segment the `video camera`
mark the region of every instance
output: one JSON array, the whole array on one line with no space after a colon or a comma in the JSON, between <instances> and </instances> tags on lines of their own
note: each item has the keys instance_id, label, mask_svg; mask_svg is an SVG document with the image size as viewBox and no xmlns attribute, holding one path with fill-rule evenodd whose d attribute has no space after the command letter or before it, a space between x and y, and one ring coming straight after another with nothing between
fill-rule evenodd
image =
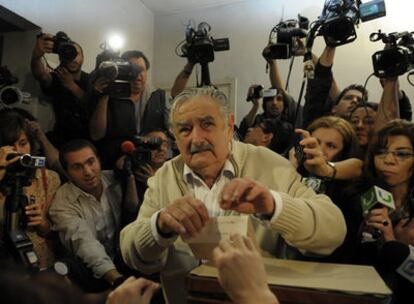
<instances>
[{"instance_id":1,"label":"video camera","mask_svg":"<svg viewBox=\"0 0 414 304\"><path fill-rule=\"evenodd\" d=\"M298 48L297 39L306 37L309 26L309 20L305 17L298 15L298 20L292 19L286 21L282 21L271 30L269 37L269 45L263 51L263 57L267 59L288 59L292 57L292 56ZM272 43L272 39L273 34L276 34L276 43Z\"/></svg>"},{"instance_id":2,"label":"video camera","mask_svg":"<svg viewBox=\"0 0 414 304\"><path fill-rule=\"evenodd\" d=\"M128 154L130 158L132 166L139 166L145 164L149 164L151 161L151 151L159 148L163 143L161 139L157 137L150 137L134 136L129 140L122 143L121 148L122 152Z\"/></svg>"},{"instance_id":3,"label":"video camera","mask_svg":"<svg viewBox=\"0 0 414 304\"><path fill-rule=\"evenodd\" d=\"M7 160L13 159L14 157L19 156L19 159L15 162L7 166L6 174L4 178L4 185L13 185L15 179L20 179L21 184L25 186L29 186L37 168L45 167L46 163L46 157L40 156L33 156L29 154L24 154L20 155L16 153L12 153L7 156Z\"/></svg>"},{"instance_id":4,"label":"video camera","mask_svg":"<svg viewBox=\"0 0 414 304\"><path fill-rule=\"evenodd\" d=\"M211 28L209 24L205 22L201 22L198 26L196 31L191 24L191 23L187 25L185 33L186 37L185 43L181 47L181 57L187 57L190 62L195 63L208 63L214 61L214 51L222 51L229 50L229 38L213 39L209 33L210 33Z\"/></svg>"},{"instance_id":5,"label":"video camera","mask_svg":"<svg viewBox=\"0 0 414 304\"><path fill-rule=\"evenodd\" d=\"M325 40L326 45L330 47L334 47L352 42L357 38L355 27L360 21L364 22L384 16L386 13L384 0L375 0L362 4L360 0L326 0L321 16L319 18L319 24L321 24L320 34L322 34Z\"/></svg>"},{"instance_id":6,"label":"video camera","mask_svg":"<svg viewBox=\"0 0 414 304\"><path fill-rule=\"evenodd\" d=\"M413 69L414 69L414 32L409 32L407 31L398 33L396 32L388 34L383 33L380 31L370 34L370 41L375 42L380 40L387 45L386 49L377 52L372 55L372 60L374 68L374 73L378 78L396 77L401 75Z\"/></svg>"},{"instance_id":7,"label":"video camera","mask_svg":"<svg viewBox=\"0 0 414 304\"><path fill-rule=\"evenodd\" d=\"M94 79L100 78L104 78L111 82L109 84L105 89L103 93L113 98L128 98L131 94L131 86L130 81L134 80L142 72L139 66L130 63L119 56L119 52L113 50L104 43L100 46L104 51L97 55Z\"/></svg>"}]
</instances>

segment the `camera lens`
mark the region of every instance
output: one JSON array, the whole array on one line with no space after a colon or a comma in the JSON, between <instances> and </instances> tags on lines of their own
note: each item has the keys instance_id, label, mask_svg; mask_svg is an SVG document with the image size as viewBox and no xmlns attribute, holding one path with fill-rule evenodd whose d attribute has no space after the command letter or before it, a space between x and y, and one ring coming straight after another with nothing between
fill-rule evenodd
<instances>
[{"instance_id":1,"label":"camera lens","mask_svg":"<svg viewBox=\"0 0 414 304\"><path fill-rule=\"evenodd\" d=\"M27 154L25 154L20 157L20 162L22 166L27 167L31 167L32 163L32 159L31 155Z\"/></svg>"}]
</instances>

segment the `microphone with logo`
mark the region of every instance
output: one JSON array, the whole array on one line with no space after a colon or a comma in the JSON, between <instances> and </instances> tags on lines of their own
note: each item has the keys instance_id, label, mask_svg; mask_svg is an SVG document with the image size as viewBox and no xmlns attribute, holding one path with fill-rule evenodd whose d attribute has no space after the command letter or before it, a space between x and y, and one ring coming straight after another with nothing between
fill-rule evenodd
<instances>
[{"instance_id":1,"label":"microphone with logo","mask_svg":"<svg viewBox=\"0 0 414 304\"><path fill-rule=\"evenodd\" d=\"M381 188L377 186L374 186L371 188L361 196L361 205L364 218L368 214L370 210L377 208L387 207L392 210L395 210L395 205L392 193ZM367 226L362 233L362 243L366 242L370 242L377 241L381 237L382 233L377 229ZM386 221L382 224L386 225L391 224Z\"/></svg>"}]
</instances>

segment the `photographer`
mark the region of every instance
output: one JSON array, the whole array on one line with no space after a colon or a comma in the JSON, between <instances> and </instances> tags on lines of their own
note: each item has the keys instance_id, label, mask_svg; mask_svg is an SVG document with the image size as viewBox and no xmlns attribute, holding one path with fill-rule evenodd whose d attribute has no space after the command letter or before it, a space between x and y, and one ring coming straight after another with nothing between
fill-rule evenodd
<instances>
[{"instance_id":1,"label":"photographer","mask_svg":"<svg viewBox=\"0 0 414 304\"><path fill-rule=\"evenodd\" d=\"M156 148L150 149L143 147L138 147L138 149L142 149L142 151L134 150L128 155L122 156L117 162L117 167L122 173L125 183L124 209L123 220L125 224L129 223L136 219L139 210L144 198L144 194L148 186L147 183L148 178L152 177L155 173L164 163L168 159L169 141L166 132L158 129L154 129L142 134L143 138L158 139L161 144Z\"/></svg>"},{"instance_id":2,"label":"photographer","mask_svg":"<svg viewBox=\"0 0 414 304\"><path fill-rule=\"evenodd\" d=\"M15 179L22 179L23 189L23 193L27 199L28 204L21 207L20 221L27 226L26 232L32 243L35 251L40 261L40 268L51 266L54 261L53 244L44 237L51 237L50 222L46 214L48 210L56 191L60 184L59 176L54 172L43 168L37 169L33 172L27 173L27 170L34 170L31 168L19 167L18 163L21 155L32 153L34 145L34 138L27 123L24 118L15 112L7 111L3 111L0 115L0 196L1 211L5 210L4 205L9 195L13 195L13 190L12 185ZM2 222L6 218L7 214L2 214ZM9 231L3 231L4 234Z\"/></svg>"},{"instance_id":3,"label":"photographer","mask_svg":"<svg viewBox=\"0 0 414 304\"><path fill-rule=\"evenodd\" d=\"M261 123L266 119L272 120L274 125L273 134L278 143L274 147L274 151L281 154L285 152L289 145L290 138L293 133L293 123L289 122L287 116L289 105L289 100L290 96L286 93L275 89L271 89L263 91L263 98L253 94L254 90L257 90L258 86L254 85L249 88L248 96L252 101L252 107L250 111L243 119L239 128L239 134L243 139L247 134L248 129ZM263 99L262 105L263 109L263 113L259 114L256 114L259 108L259 99Z\"/></svg>"},{"instance_id":4,"label":"photographer","mask_svg":"<svg viewBox=\"0 0 414 304\"><path fill-rule=\"evenodd\" d=\"M362 102L368 100L368 93L362 85L354 84L350 85L341 91L338 89L332 90L336 85L332 71L336 48L332 47L326 46L315 67L313 79L309 79L306 92L304 109L303 126L305 128L316 119L322 116L333 115L349 120L351 112ZM397 104L404 111L398 114L406 119L411 119L411 108L410 103L406 95L398 89L397 79L383 80L384 86L382 97L380 103L384 104L384 108L392 114L386 119L382 119L386 115L380 115L381 119L380 125L383 126L386 120L398 117L396 108Z\"/></svg>"},{"instance_id":5,"label":"photographer","mask_svg":"<svg viewBox=\"0 0 414 304\"><path fill-rule=\"evenodd\" d=\"M147 85L147 75L149 67L149 61L141 51L127 51L121 55L121 58L139 67L140 73L131 82L131 95L127 98L110 98L108 94L103 93L109 82L102 78L98 78L93 86L100 95L97 105L92 115L89 128L92 139L98 142L98 148L102 157L102 164L104 168L113 168L116 160L120 154L120 146L122 142L142 132L152 128L156 128L168 131L169 127L168 116L170 105L172 98L167 97L165 91L159 89L151 93L150 89ZM193 64L188 63L185 68L178 76L172 91L173 94L178 94L184 87L192 70Z\"/></svg>"},{"instance_id":6,"label":"photographer","mask_svg":"<svg viewBox=\"0 0 414 304\"><path fill-rule=\"evenodd\" d=\"M32 53L31 66L32 73L35 78L40 84L44 94L51 97L55 116L55 124L51 138L51 142L58 148L64 143L72 139L79 138L88 138L87 130L89 119L89 107L85 94L88 90L89 82L89 75L81 70L84 59L82 49L80 45L72 41L64 33L58 32L63 34L55 36L48 34L42 34L38 37ZM53 53L59 51L59 66L53 70L43 59L46 53Z\"/></svg>"}]
</instances>

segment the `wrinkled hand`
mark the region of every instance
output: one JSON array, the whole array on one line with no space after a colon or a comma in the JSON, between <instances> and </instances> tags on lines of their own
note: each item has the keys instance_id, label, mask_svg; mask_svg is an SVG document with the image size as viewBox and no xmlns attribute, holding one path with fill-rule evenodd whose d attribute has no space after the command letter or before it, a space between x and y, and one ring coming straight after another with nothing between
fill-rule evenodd
<instances>
[{"instance_id":1,"label":"wrinkled hand","mask_svg":"<svg viewBox=\"0 0 414 304\"><path fill-rule=\"evenodd\" d=\"M236 234L230 236L230 241L220 241L219 245L213 251L213 261L219 272L219 282L234 303L279 303L268 287L267 281L267 277L262 258L259 252L250 238Z\"/></svg>"},{"instance_id":2,"label":"wrinkled hand","mask_svg":"<svg viewBox=\"0 0 414 304\"><path fill-rule=\"evenodd\" d=\"M390 217L389 219L388 209L387 207L384 207L380 208L371 209L365 219L368 226L372 227L379 230L383 233L384 240L386 241L395 240L395 238L392 223Z\"/></svg>"},{"instance_id":3,"label":"wrinkled hand","mask_svg":"<svg viewBox=\"0 0 414 304\"><path fill-rule=\"evenodd\" d=\"M42 35L38 37L32 53L33 58L38 58L42 57L45 53L52 53L54 45L53 38L54 37L50 34L42 34Z\"/></svg>"},{"instance_id":4,"label":"wrinkled hand","mask_svg":"<svg viewBox=\"0 0 414 304\"><path fill-rule=\"evenodd\" d=\"M302 135L303 139L298 143L304 147L305 158L304 165L305 169L310 173L320 177L324 177L332 175L331 169L329 165L327 165L327 160L323 153L322 149L318 141L315 137L312 137L308 131L301 129L296 129L295 132Z\"/></svg>"},{"instance_id":5,"label":"wrinkled hand","mask_svg":"<svg viewBox=\"0 0 414 304\"><path fill-rule=\"evenodd\" d=\"M208 211L203 202L191 196L187 195L174 201L173 203L169 205L159 213L157 225L161 232L166 234L173 233L179 234L181 237L186 238L196 236L207 223L209 219Z\"/></svg>"},{"instance_id":6,"label":"wrinkled hand","mask_svg":"<svg viewBox=\"0 0 414 304\"><path fill-rule=\"evenodd\" d=\"M269 215L273 215L275 208L275 204L272 196L268 188L264 185L258 182L248 178L235 178L225 185L219 197L219 204L222 209L227 210L233 210L242 213L252 214L259 213Z\"/></svg>"},{"instance_id":7,"label":"wrinkled hand","mask_svg":"<svg viewBox=\"0 0 414 304\"><path fill-rule=\"evenodd\" d=\"M414 246L414 218L410 220L410 219L406 218L399 221L397 225L396 225L394 229L394 233L396 240L401 242L407 245L411 245Z\"/></svg>"},{"instance_id":8,"label":"wrinkled hand","mask_svg":"<svg viewBox=\"0 0 414 304\"><path fill-rule=\"evenodd\" d=\"M154 293L160 288L159 284L143 278L136 279L135 277L130 277L109 294L107 299L106 304L149 304Z\"/></svg>"}]
</instances>

